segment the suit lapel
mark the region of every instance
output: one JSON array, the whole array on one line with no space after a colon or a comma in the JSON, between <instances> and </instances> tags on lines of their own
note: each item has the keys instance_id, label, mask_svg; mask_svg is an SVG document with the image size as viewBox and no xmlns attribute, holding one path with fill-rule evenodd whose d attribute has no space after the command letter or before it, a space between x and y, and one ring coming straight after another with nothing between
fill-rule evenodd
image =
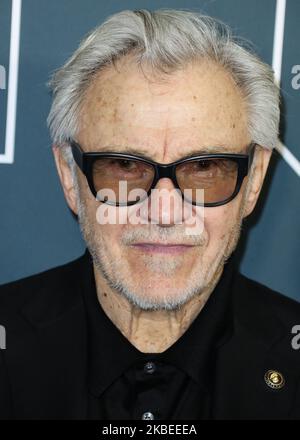
<instances>
[{"instance_id":1,"label":"suit lapel","mask_svg":"<svg viewBox=\"0 0 300 440\"><path fill-rule=\"evenodd\" d=\"M15 417L27 419L85 419L87 415L87 390L86 386L87 354L87 340L86 319L80 284L82 257L61 278L56 282L57 290L51 286L42 286L22 308L15 332L10 332L11 341L8 362L11 358L10 369Z\"/></svg>"},{"instance_id":2,"label":"suit lapel","mask_svg":"<svg viewBox=\"0 0 300 440\"><path fill-rule=\"evenodd\" d=\"M255 285L245 281L246 279L238 275L234 287L234 330L232 338L219 351L216 364L215 389L213 417L217 419L265 419L272 420L289 418L293 405L293 400L297 383L297 378L293 369L294 362L289 363L288 358L283 354L290 343L288 339L289 334L268 303L265 303L262 296L259 301L255 301ZM285 383L281 389L273 389L266 383L265 375L268 370L279 371L284 377Z\"/></svg>"}]
</instances>

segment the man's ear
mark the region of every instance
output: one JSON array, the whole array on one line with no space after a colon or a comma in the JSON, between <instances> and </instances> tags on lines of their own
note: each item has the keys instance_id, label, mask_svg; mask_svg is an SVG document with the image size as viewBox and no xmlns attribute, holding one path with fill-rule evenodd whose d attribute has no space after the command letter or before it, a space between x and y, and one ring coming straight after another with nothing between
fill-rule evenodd
<instances>
[{"instance_id":1,"label":"man's ear","mask_svg":"<svg viewBox=\"0 0 300 440\"><path fill-rule=\"evenodd\" d=\"M272 155L272 149L263 148L258 145L255 150L255 157L254 157L251 169L251 174L248 183L248 188L246 188L244 211L243 217L245 218L250 215L254 209L261 191L263 183L268 167L270 159Z\"/></svg>"},{"instance_id":2,"label":"man's ear","mask_svg":"<svg viewBox=\"0 0 300 440\"><path fill-rule=\"evenodd\" d=\"M55 146L54 144L52 148L58 173L61 182L65 197L70 208L76 215L78 214L77 209L77 196L73 180L72 172L62 153L62 147Z\"/></svg>"}]
</instances>

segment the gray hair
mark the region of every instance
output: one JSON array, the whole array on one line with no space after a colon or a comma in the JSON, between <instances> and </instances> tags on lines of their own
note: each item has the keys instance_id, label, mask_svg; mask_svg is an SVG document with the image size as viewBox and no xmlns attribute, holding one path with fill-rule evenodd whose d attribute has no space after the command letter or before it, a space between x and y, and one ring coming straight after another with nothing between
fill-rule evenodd
<instances>
[{"instance_id":1,"label":"gray hair","mask_svg":"<svg viewBox=\"0 0 300 440\"><path fill-rule=\"evenodd\" d=\"M47 120L53 142L57 145L64 146L69 138L74 138L79 129L80 111L84 102L85 93L95 74L105 67L110 65L123 56L130 54L134 55L137 65L142 66L144 62L155 71L167 74L182 68L193 60L209 59L218 63L229 71L244 97L247 109L249 133L253 141L264 147L272 149L277 145L279 125L279 88L275 82L271 67L258 58L253 52L232 35L229 27L216 19L195 12L183 10L162 9L155 11L144 10L126 10L112 15L102 24L89 33L68 61L54 73L49 83L53 93L53 103ZM71 161L70 151L66 158Z\"/></svg>"}]
</instances>

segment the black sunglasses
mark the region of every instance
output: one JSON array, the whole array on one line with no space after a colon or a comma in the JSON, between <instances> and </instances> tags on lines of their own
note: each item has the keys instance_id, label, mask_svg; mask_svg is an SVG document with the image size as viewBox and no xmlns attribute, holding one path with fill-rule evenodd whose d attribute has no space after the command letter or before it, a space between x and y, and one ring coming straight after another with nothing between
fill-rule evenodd
<instances>
[{"instance_id":1,"label":"black sunglasses","mask_svg":"<svg viewBox=\"0 0 300 440\"><path fill-rule=\"evenodd\" d=\"M136 155L113 152L84 152L79 144L71 138L68 142L71 147L74 159L76 163L86 177L90 190L97 200L115 206L127 206L135 204L150 196L151 192L162 177L170 178L175 188L181 191L182 197L194 205L208 207L222 206L230 201L239 193L243 180L248 173L253 159L256 145L253 141L247 148L248 154L234 154L228 153L195 155L186 157L169 164L162 164ZM126 182L128 190L125 197L119 190L120 181ZM131 190L142 190L146 197L134 196L130 196L130 192L135 192ZM114 192L114 197L98 195L105 189ZM198 190L204 190L204 201L199 202ZM189 189L189 197L185 196Z\"/></svg>"}]
</instances>

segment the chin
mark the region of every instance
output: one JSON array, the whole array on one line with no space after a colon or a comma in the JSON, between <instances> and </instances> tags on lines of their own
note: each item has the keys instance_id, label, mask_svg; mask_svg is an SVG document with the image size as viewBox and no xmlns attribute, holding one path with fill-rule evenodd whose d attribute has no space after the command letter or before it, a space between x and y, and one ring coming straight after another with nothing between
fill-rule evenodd
<instances>
[{"instance_id":1,"label":"chin","mask_svg":"<svg viewBox=\"0 0 300 440\"><path fill-rule=\"evenodd\" d=\"M145 295L153 296L154 292L158 294L158 298L160 295L177 296L181 294L179 293L187 289L187 280L183 280L182 278L166 277L165 275L159 276L155 275L155 279L153 279L153 274L144 275L141 279L137 287L137 292L140 288L144 293L145 291Z\"/></svg>"},{"instance_id":2,"label":"chin","mask_svg":"<svg viewBox=\"0 0 300 440\"><path fill-rule=\"evenodd\" d=\"M193 297L200 295L203 290L203 286L200 282L188 284L186 281L178 280L178 282L168 279L149 279L145 278L136 284L136 282L130 285L122 284L121 293L132 303L133 303L142 309L148 309L152 308L151 305L156 309L161 309L166 308L170 310L177 308L187 302Z\"/></svg>"},{"instance_id":3,"label":"chin","mask_svg":"<svg viewBox=\"0 0 300 440\"><path fill-rule=\"evenodd\" d=\"M174 292L166 292L164 296L160 297L151 295L151 294L147 295L147 292L142 295L140 293L139 295L135 294L125 295L128 301L137 307L142 310L174 310L178 309L187 302L190 298L173 291Z\"/></svg>"}]
</instances>

